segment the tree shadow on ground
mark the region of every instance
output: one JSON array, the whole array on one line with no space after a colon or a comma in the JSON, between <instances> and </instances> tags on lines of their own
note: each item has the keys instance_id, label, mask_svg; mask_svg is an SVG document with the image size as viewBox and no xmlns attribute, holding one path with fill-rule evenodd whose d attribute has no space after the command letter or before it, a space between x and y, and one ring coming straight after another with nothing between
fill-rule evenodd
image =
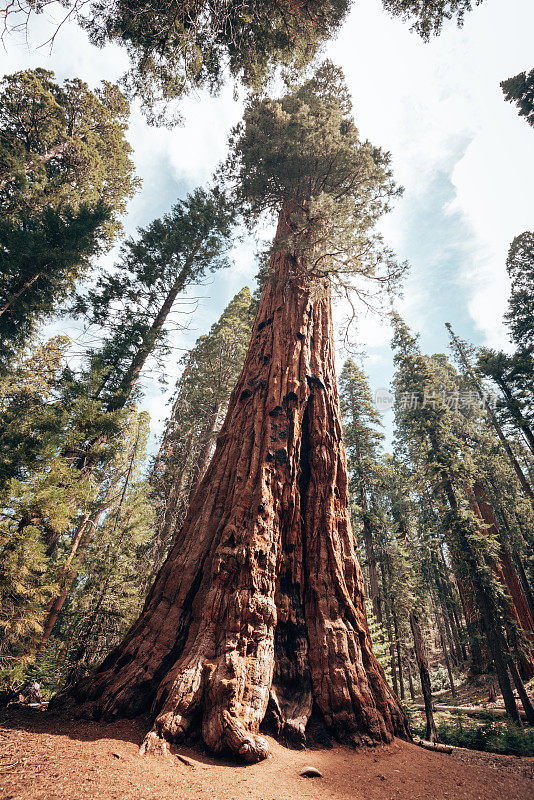
<instances>
[{"instance_id":1,"label":"tree shadow on ground","mask_svg":"<svg viewBox=\"0 0 534 800\"><path fill-rule=\"evenodd\" d=\"M145 736L152 726L152 721L148 714L132 719L124 719L113 722L96 721L76 718L71 714L54 712L43 709L16 704L0 710L0 728L6 731L23 731L34 734L45 734L55 736L66 736L73 740L82 741L116 740L132 743L139 747ZM200 738L183 744L169 746L169 753L206 766L225 766L233 769L248 765L228 758L209 754Z\"/></svg>"}]
</instances>

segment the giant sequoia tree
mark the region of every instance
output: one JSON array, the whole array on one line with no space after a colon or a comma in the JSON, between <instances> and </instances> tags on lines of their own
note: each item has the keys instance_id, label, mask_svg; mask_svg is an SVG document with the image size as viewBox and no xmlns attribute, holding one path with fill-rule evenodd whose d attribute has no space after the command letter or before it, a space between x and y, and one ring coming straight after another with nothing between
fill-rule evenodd
<instances>
[{"instance_id":1,"label":"giant sequoia tree","mask_svg":"<svg viewBox=\"0 0 534 800\"><path fill-rule=\"evenodd\" d=\"M346 466L335 372L329 284L344 272L375 276L381 245L372 228L395 192L387 154L358 138L341 74L330 64L324 64L312 78L277 100L252 100L233 135L231 154L223 171L243 209L253 217L270 210L279 216L268 276L263 289L243 370L234 389L213 458L139 617L123 641L92 675L58 698L56 705L75 702L81 712L105 717L132 716L150 709L155 722L144 749L199 729L207 745L215 752L228 752L251 763L268 756L268 744L258 731L266 716L281 739L304 742L309 720L348 742L388 742L394 733L408 736L406 718L373 653L366 619L361 571L356 558L349 519Z\"/></svg>"}]
</instances>

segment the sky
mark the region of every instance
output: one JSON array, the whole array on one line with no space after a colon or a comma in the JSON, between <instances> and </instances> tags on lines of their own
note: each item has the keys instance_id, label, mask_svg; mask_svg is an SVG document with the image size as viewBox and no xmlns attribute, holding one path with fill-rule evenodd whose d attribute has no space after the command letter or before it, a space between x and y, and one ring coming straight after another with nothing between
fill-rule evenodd
<instances>
[{"instance_id":1,"label":"sky","mask_svg":"<svg viewBox=\"0 0 534 800\"><path fill-rule=\"evenodd\" d=\"M534 3L530 0L486 0L467 15L462 29L448 22L440 36L425 44L403 21L387 16L379 0L356 0L339 36L326 47L326 55L343 68L353 99L355 119L361 135L391 153L394 176L405 192L380 226L387 244L411 267L396 306L414 332L419 332L424 353L447 352L448 340L444 322L451 322L457 334L477 345L511 349L502 320L510 290L504 263L509 245L515 236L534 227L534 131L503 97L499 82L533 66ZM142 188L131 202L123 224L128 235L161 215L196 186L205 184L226 153L228 132L240 119L243 104L228 85L216 99L200 93L182 103L184 126L170 130L149 127L134 102L128 135ZM0 71L3 75L38 65L54 71L58 80L78 76L94 87L102 80L117 81L129 65L125 52L116 44L97 50L73 22L62 27L52 46L42 44L50 37L53 20L42 15L34 20L27 38L8 38L0 55ZM192 288L183 330L173 334L173 354L167 366L168 387L164 390L153 372L143 375L144 399L141 406L152 414L152 447L161 433L181 354L214 323L230 299L243 285L255 286L254 241L244 240L232 252L232 268L216 273L205 285ZM391 331L386 321L362 310L351 338L374 391L389 388L392 375ZM338 324L338 370L347 354L340 345L345 311L341 304L333 310ZM383 418L390 441L393 414L388 411ZM101 266L113 264L113 253Z\"/></svg>"}]
</instances>

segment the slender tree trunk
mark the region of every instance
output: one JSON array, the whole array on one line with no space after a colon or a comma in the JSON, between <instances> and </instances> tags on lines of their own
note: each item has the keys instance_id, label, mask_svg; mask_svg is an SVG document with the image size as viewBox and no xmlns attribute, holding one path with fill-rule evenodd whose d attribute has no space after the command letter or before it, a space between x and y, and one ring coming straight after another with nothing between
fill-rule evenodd
<instances>
[{"instance_id":1,"label":"slender tree trunk","mask_svg":"<svg viewBox=\"0 0 534 800\"><path fill-rule=\"evenodd\" d=\"M507 668L507 660L506 647L503 636L499 634L493 621L491 611L488 607L485 598L481 593L479 597L487 639L493 659L498 680L506 711L513 721L520 725L520 719Z\"/></svg>"},{"instance_id":2,"label":"slender tree trunk","mask_svg":"<svg viewBox=\"0 0 534 800\"><path fill-rule=\"evenodd\" d=\"M457 643L458 652L461 654L461 661L467 661L468 655L465 643L465 628L456 608L454 604L450 605L451 611L451 625L454 623L453 627L455 639Z\"/></svg>"},{"instance_id":3,"label":"slender tree trunk","mask_svg":"<svg viewBox=\"0 0 534 800\"><path fill-rule=\"evenodd\" d=\"M122 379L119 387L115 394L108 404L107 411L115 411L124 406L129 398L143 368L147 360L155 348L156 344L179 293L183 290L185 282L182 273L186 273L185 266L180 276L169 291L142 343L133 357Z\"/></svg>"},{"instance_id":4,"label":"slender tree trunk","mask_svg":"<svg viewBox=\"0 0 534 800\"><path fill-rule=\"evenodd\" d=\"M103 509L94 513L91 517L87 516L77 530L71 544L71 548L59 576L60 591L51 601L43 628L43 633L36 650L36 655L40 654L46 645L76 577L80 568L85 552L91 540L95 530L103 513Z\"/></svg>"},{"instance_id":5,"label":"slender tree trunk","mask_svg":"<svg viewBox=\"0 0 534 800\"><path fill-rule=\"evenodd\" d=\"M457 664L459 665L468 660L468 654L465 645L465 629L458 613L458 599L461 602L457 588L451 568L447 563L440 546L437 550L437 561L435 568L436 583L438 588L438 592L442 606L444 617L450 626L453 640L455 647Z\"/></svg>"},{"instance_id":6,"label":"slender tree trunk","mask_svg":"<svg viewBox=\"0 0 534 800\"><path fill-rule=\"evenodd\" d=\"M439 741L434 719L432 707L432 699L431 684L426 649L417 613L412 609L409 616L411 629L413 634L414 646L420 677L421 687L424 701L426 721L426 729L425 740L435 743Z\"/></svg>"},{"instance_id":7,"label":"slender tree trunk","mask_svg":"<svg viewBox=\"0 0 534 800\"><path fill-rule=\"evenodd\" d=\"M150 709L156 721L144 747L161 746L161 739L174 740L199 726L207 746L215 752L229 752L248 762L267 757L268 744L258 731L270 703L280 737L303 740L313 706L332 734L351 743L389 741L394 733L409 737L406 718L372 651L365 613L362 575L354 553L349 517L346 463L335 374L330 295L305 282L304 265L286 253L282 243L290 227L290 209L281 213L272 263L274 277L264 287L244 368L230 399L229 409L210 465L194 497L182 527L149 594L139 619L98 670L55 701L84 703L84 712L110 717L135 715Z\"/></svg>"},{"instance_id":8,"label":"slender tree trunk","mask_svg":"<svg viewBox=\"0 0 534 800\"><path fill-rule=\"evenodd\" d=\"M408 679L409 690L410 696L412 701L415 701L415 690L413 681L412 670L412 663L411 656L408 650L406 650L406 659Z\"/></svg>"},{"instance_id":9,"label":"slender tree trunk","mask_svg":"<svg viewBox=\"0 0 534 800\"><path fill-rule=\"evenodd\" d=\"M466 626L471 657L470 667L472 674L480 674L487 668L489 660L487 649L482 647L479 635L483 632L480 610L478 606L476 587L473 580L468 576L472 569L465 570L466 554L457 552L453 541L449 539L448 544L453 574L455 579ZM445 480L444 491L435 492L442 514L447 506L454 512L458 512L458 505L452 484L449 480ZM432 439L431 445L435 454L439 455L439 448L436 441ZM440 556L445 564L445 558L440 548ZM447 536L448 532L447 527L444 523L443 528Z\"/></svg>"},{"instance_id":10,"label":"slender tree trunk","mask_svg":"<svg viewBox=\"0 0 534 800\"><path fill-rule=\"evenodd\" d=\"M440 642L447 670L452 697L456 697L456 691L453 676L451 662L447 645L445 629L440 613L440 609L437 603L433 593L431 590L431 597L434 610L434 614L440 638Z\"/></svg>"},{"instance_id":11,"label":"slender tree trunk","mask_svg":"<svg viewBox=\"0 0 534 800\"><path fill-rule=\"evenodd\" d=\"M393 603L392 606L392 614L395 639L395 646L397 659L400 696L401 700L405 701L405 693L401 652L401 646L396 612Z\"/></svg>"},{"instance_id":12,"label":"slender tree trunk","mask_svg":"<svg viewBox=\"0 0 534 800\"><path fill-rule=\"evenodd\" d=\"M377 561L374 546L373 528L367 515L368 511L366 505L364 508L363 527L365 551L368 569L369 579L370 598L372 602L373 612L379 624L383 624L383 619L379 586L377 567Z\"/></svg>"},{"instance_id":13,"label":"slender tree trunk","mask_svg":"<svg viewBox=\"0 0 534 800\"><path fill-rule=\"evenodd\" d=\"M443 588L440 580L437 574L437 569L434 563L434 575L436 590L436 594L437 598L435 604L437 613L441 613L444 627L445 634L449 649L451 660L455 666L459 666L462 662L462 654L460 648L460 644L456 637L450 615L446 600L443 595Z\"/></svg>"},{"instance_id":14,"label":"slender tree trunk","mask_svg":"<svg viewBox=\"0 0 534 800\"><path fill-rule=\"evenodd\" d=\"M462 662L461 654L459 650L458 643L455 639L451 622L446 606L440 598L439 603L439 611L441 614L444 626L445 634L449 650L451 661L457 668Z\"/></svg>"},{"instance_id":15,"label":"slender tree trunk","mask_svg":"<svg viewBox=\"0 0 534 800\"><path fill-rule=\"evenodd\" d=\"M398 696L399 688L397 676L395 644L391 616L391 606L389 588L386 578L384 564L380 562L383 590L385 617L385 624L387 636L389 644L388 647L390 659L390 668L394 692Z\"/></svg>"},{"instance_id":16,"label":"slender tree trunk","mask_svg":"<svg viewBox=\"0 0 534 800\"><path fill-rule=\"evenodd\" d=\"M514 660L510 657L508 664L512 678L522 704L529 725L534 725L534 708L526 691L522 680Z\"/></svg>"},{"instance_id":17,"label":"slender tree trunk","mask_svg":"<svg viewBox=\"0 0 534 800\"><path fill-rule=\"evenodd\" d=\"M522 589L528 604L529 610L532 618L534 619L534 595L533 595L528 577L525 571L522 559L519 553L514 549L512 553L518 576L519 577Z\"/></svg>"},{"instance_id":18,"label":"slender tree trunk","mask_svg":"<svg viewBox=\"0 0 534 800\"><path fill-rule=\"evenodd\" d=\"M506 710L510 717L519 724L519 716L507 668L507 650L503 635L499 628L501 623L495 616L486 596L486 589L475 581L473 587L476 593L477 604L481 615L489 647L497 675ZM458 505L452 484L446 479L445 484L445 490L448 502L453 511L458 512ZM476 568L472 566L473 581ZM465 557L470 561L470 554L466 552Z\"/></svg>"}]
</instances>

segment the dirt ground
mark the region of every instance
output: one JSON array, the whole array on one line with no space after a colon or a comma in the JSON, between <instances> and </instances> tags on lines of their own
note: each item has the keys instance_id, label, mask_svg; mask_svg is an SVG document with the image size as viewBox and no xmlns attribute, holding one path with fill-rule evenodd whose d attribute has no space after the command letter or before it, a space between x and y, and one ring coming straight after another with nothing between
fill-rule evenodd
<instances>
[{"instance_id":1,"label":"dirt ground","mask_svg":"<svg viewBox=\"0 0 534 800\"><path fill-rule=\"evenodd\" d=\"M10 707L0 716L0 799L5 800L212 800L382 800L531 800L534 796L534 760L459 751L454 755L431 752L397 740L390 746L356 751L340 746L327 750L291 751L270 740L272 754L268 760L252 766L243 766L207 756L201 748L180 747L167 757L139 757L138 747L147 728L143 721L104 724L79 721L28 708ZM303 766L315 766L323 775L322 779L299 776ZM180 761L177 754L186 758L190 763Z\"/></svg>"}]
</instances>

